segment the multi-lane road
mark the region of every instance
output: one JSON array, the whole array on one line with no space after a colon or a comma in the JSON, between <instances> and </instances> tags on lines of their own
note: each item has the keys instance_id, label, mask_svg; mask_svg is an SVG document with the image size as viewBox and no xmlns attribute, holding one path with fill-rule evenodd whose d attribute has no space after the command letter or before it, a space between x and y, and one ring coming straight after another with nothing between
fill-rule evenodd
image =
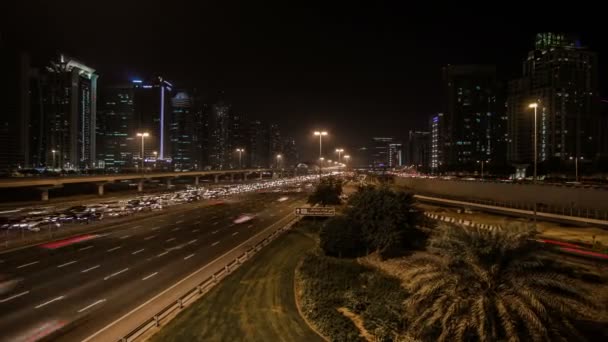
<instances>
[{"instance_id":1,"label":"multi-lane road","mask_svg":"<svg viewBox=\"0 0 608 342\"><path fill-rule=\"evenodd\" d=\"M225 201L223 205L207 206L189 206L183 210L174 210L159 216L149 217L111 230L69 241L63 244L40 245L0 255L0 273L9 274L22 280L11 292L0 295L0 341L33 341L54 331L52 340L69 341L82 341L189 274L242 243L267 227L293 213L294 208L303 204L306 195L299 193L256 193ZM255 219L235 225L234 219L244 213L256 214ZM282 196L288 200L278 201Z\"/></svg>"}]
</instances>

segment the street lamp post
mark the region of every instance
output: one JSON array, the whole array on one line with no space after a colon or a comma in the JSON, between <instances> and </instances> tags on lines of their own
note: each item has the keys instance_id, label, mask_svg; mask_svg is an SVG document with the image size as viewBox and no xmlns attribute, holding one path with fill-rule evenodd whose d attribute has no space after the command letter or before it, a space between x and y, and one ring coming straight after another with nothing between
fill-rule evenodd
<instances>
[{"instance_id":1,"label":"street lamp post","mask_svg":"<svg viewBox=\"0 0 608 342\"><path fill-rule=\"evenodd\" d=\"M533 182L536 183L537 181L537 111L538 103L534 102L536 103L533 103L529 104L529 108L533 108L534 110L534 165Z\"/></svg>"},{"instance_id":2,"label":"street lamp post","mask_svg":"<svg viewBox=\"0 0 608 342\"><path fill-rule=\"evenodd\" d=\"M145 153L144 144L144 139L147 137L149 137L149 133L145 132L143 133L137 133L137 137L141 137L141 171L144 172L144 165L145 159L144 155Z\"/></svg>"},{"instance_id":3,"label":"street lamp post","mask_svg":"<svg viewBox=\"0 0 608 342\"><path fill-rule=\"evenodd\" d=\"M157 157L158 153L157 151L153 151L154 159L154 169L156 169L157 165Z\"/></svg>"},{"instance_id":4,"label":"street lamp post","mask_svg":"<svg viewBox=\"0 0 608 342\"><path fill-rule=\"evenodd\" d=\"M319 159L319 175L323 174L322 173L322 167L324 159L325 158L321 157Z\"/></svg>"},{"instance_id":5,"label":"street lamp post","mask_svg":"<svg viewBox=\"0 0 608 342\"><path fill-rule=\"evenodd\" d=\"M239 154L239 168L242 169L242 154L245 150L242 148L237 148L236 150Z\"/></svg>"},{"instance_id":6,"label":"street lamp post","mask_svg":"<svg viewBox=\"0 0 608 342\"><path fill-rule=\"evenodd\" d=\"M57 151L53 149L51 152L52 152L52 168L55 169L56 163L56 153Z\"/></svg>"},{"instance_id":7,"label":"street lamp post","mask_svg":"<svg viewBox=\"0 0 608 342\"><path fill-rule=\"evenodd\" d=\"M336 151L338 154L338 162L341 162L341 153L345 152L343 151L345 150L341 148L337 148L339 149L336 149Z\"/></svg>"},{"instance_id":8,"label":"street lamp post","mask_svg":"<svg viewBox=\"0 0 608 342\"><path fill-rule=\"evenodd\" d=\"M277 154L276 157L276 168L278 169L280 165L280 163L282 156L281 154Z\"/></svg>"},{"instance_id":9,"label":"street lamp post","mask_svg":"<svg viewBox=\"0 0 608 342\"><path fill-rule=\"evenodd\" d=\"M479 161L479 160L476 162L481 164L481 177L482 181L484 177L484 163L488 162L483 160Z\"/></svg>"},{"instance_id":10,"label":"street lamp post","mask_svg":"<svg viewBox=\"0 0 608 342\"><path fill-rule=\"evenodd\" d=\"M578 172L578 162L579 158L578 157L576 158L571 157L569 158L570 160L574 159L575 163L575 180L578 184L579 179ZM580 157L581 160L583 160L583 157Z\"/></svg>"},{"instance_id":11,"label":"street lamp post","mask_svg":"<svg viewBox=\"0 0 608 342\"><path fill-rule=\"evenodd\" d=\"M319 136L319 158L322 158L322 138L323 136L327 136L329 134L325 131L315 131L314 134L315 136Z\"/></svg>"}]
</instances>

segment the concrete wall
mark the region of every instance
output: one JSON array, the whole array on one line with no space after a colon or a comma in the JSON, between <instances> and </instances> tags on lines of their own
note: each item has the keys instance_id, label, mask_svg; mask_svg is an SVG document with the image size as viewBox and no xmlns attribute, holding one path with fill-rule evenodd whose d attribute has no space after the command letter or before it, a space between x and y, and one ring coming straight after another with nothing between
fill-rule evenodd
<instances>
[{"instance_id":1,"label":"concrete wall","mask_svg":"<svg viewBox=\"0 0 608 342\"><path fill-rule=\"evenodd\" d=\"M556 206L568 208L572 207L593 210L608 210L608 190L599 188L567 187L569 186L544 185L470 181L395 177L395 183L410 188L419 194L440 195L464 199L488 200L498 202L523 203L529 205L533 205L535 201L540 205Z\"/></svg>"}]
</instances>

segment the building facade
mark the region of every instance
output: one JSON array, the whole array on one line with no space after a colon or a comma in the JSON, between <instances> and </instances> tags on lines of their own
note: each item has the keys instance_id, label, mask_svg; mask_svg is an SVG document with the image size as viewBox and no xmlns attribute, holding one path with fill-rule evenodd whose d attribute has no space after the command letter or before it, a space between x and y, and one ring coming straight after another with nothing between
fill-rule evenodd
<instances>
[{"instance_id":1,"label":"building facade","mask_svg":"<svg viewBox=\"0 0 608 342\"><path fill-rule=\"evenodd\" d=\"M539 162L555 159L566 160L571 157L589 159L595 158L599 151L600 143L596 138L600 135L598 109L598 67L596 54L580 44L577 38L571 35L551 33L538 33L534 47L523 62L523 77L510 83L508 102L509 160L514 163L528 163L534 160L534 110L528 107L530 103L537 103L537 150Z\"/></svg>"},{"instance_id":2,"label":"building facade","mask_svg":"<svg viewBox=\"0 0 608 342\"><path fill-rule=\"evenodd\" d=\"M435 173L443 171L446 165L444 153L447 149L446 142L446 120L443 113L439 113L431 117L429 127L430 125L430 137L431 135L430 144L431 151L430 158L430 166L431 172Z\"/></svg>"},{"instance_id":3,"label":"building facade","mask_svg":"<svg viewBox=\"0 0 608 342\"><path fill-rule=\"evenodd\" d=\"M370 151L371 161L371 166L374 168L385 168L390 167L389 160L390 160L389 151L389 145L395 140L391 137L374 137L372 139Z\"/></svg>"},{"instance_id":4,"label":"building facade","mask_svg":"<svg viewBox=\"0 0 608 342\"><path fill-rule=\"evenodd\" d=\"M194 104L193 98L186 91L180 91L171 99L172 107L172 115L170 125L170 133L172 157L171 158L174 171L181 171L198 170L200 166L199 138L197 135L197 119L195 115Z\"/></svg>"},{"instance_id":5,"label":"building facade","mask_svg":"<svg viewBox=\"0 0 608 342\"><path fill-rule=\"evenodd\" d=\"M132 84L125 84L121 85L113 85L101 88L98 104L97 127L97 158L98 166L104 168L119 169L132 168L135 166L134 161L134 157L139 155L137 148L139 141L136 139L135 132L138 126L134 116L134 90Z\"/></svg>"},{"instance_id":6,"label":"building facade","mask_svg":"<svg viewBox=\"0 0 608 342\"><path fill-rule=\"evenodd\" d=\"M427 170L429 167L431 156L431 132L427 131L409 131L405 152L405 160L404 164L407 166L416 168L418 170Z\"/></svg>"}]
</instances>

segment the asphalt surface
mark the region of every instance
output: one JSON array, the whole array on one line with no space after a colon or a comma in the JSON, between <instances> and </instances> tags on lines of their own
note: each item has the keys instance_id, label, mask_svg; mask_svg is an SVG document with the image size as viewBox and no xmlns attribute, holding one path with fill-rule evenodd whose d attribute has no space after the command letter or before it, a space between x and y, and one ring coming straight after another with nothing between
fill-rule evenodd
<instances>
[{"instance_id":1,"label":"asphalt surface","mask_svg":"<svg viewBox=\"0 0 608 342\"><path fill-rule=\"evenodd\" d=\"M10 292L0 295L0 341L33 341L61 328L52 335L54 341L81 341L198 268L206 264L292 212L294 208L304 203L305 194L287 193L263 193L243 196L238 199L227 200L221 205L203 207L147 218L129 224L127 228L110 231L88 240L55 249L47 249L37 246L0 255L0 273L11 275L22 279L18 286ZM236 225L234 219L244 213L256 214L255 219ZM278 202L279 197L289 197L286 201Z\"/></svg>"}]
</instances>

